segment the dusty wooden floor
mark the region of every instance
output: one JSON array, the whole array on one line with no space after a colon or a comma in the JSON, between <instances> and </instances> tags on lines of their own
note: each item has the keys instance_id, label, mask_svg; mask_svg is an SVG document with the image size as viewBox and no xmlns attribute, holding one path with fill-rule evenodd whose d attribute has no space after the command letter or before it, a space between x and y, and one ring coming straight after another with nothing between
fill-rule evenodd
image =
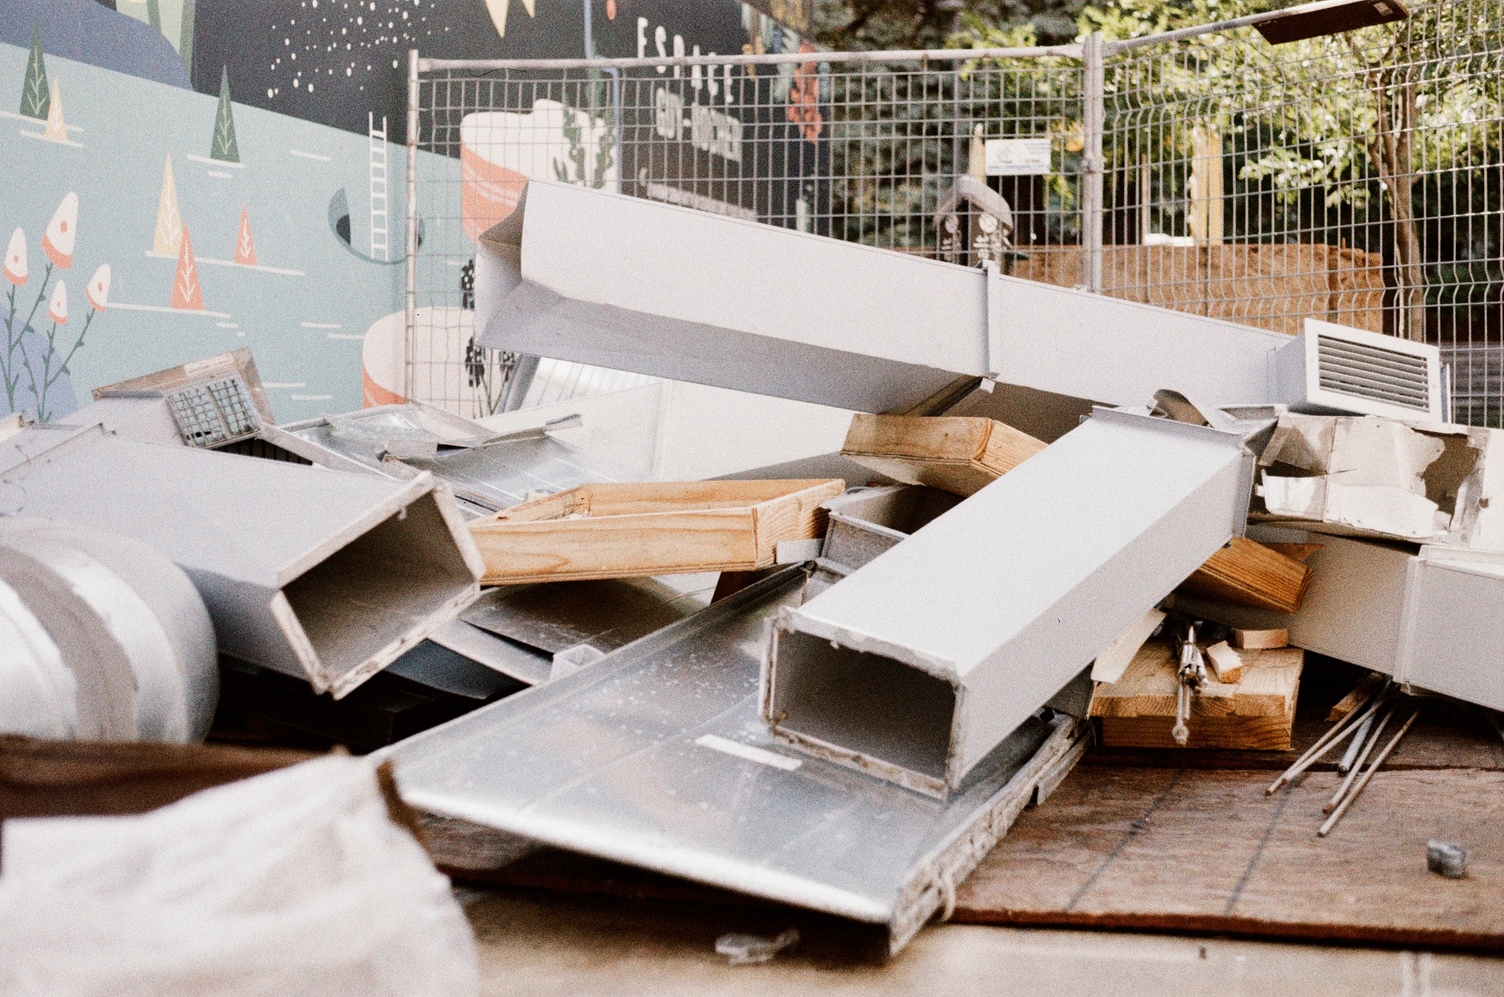
<instances>
[{"instance_id":1,"label":"dusty wooden floor","mask_svg":"<svg viewBox=\"0 0 1504 997\"><path fill-rule=\"evenodd\" d=\"M806 924L800 948L765 965L731 967L712 948L721 932L778 930L765 913L723 907L604 897L573 897L507 888L495 891L462 891L480 946L484 995L655 995L819 995L946 994L1042 997L1070 994L1131 994L1141 997L1304 995L1381 997L1504 996L1504 960L1475 955L1257 942L1164 935L949 925L927 927L897 958L883 965L866 960L838 924Z\"/></svg>"}]
</instances>

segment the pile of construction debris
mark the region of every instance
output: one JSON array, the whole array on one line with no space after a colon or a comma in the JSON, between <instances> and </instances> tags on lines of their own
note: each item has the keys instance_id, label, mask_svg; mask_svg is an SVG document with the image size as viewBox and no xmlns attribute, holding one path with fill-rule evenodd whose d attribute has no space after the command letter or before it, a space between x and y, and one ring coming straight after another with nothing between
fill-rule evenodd
<instances>
[{"instance_id":1,"label":"pile of construction debris","mask_svg":"<svg viewBox=\"0 0 1504 997\"><path fill-rule=\"evenodd\" d=\"M0 941L8 963L77 983L108 975L100 959L70 958L68 932L107 953L173 930L172 897L228 940L265 896L287 917L231 961L226 948L187 952L163 973L248 965L319 918L375 903L392 914L323 966L333 978L359 964L396 993L473 988L473 972L420 969L474 958L453 906L391 829L423 810L547 844L884 926L890 953L955 902L955 889L1027 806L1043 803L1091 745L1287 751L1307 651L1372 671L1334 715L1335 725L1270 791L1341 747L1344 779L1319 833L1329 833L1414 721L1416 696L1439 694L1503 710L1504 434L1446 423L1437 351L1313 320L1297 339L564 186L533 183L517 216L493 230L477 270L477 328L495 345L895 415L855 414L841 453L720 481L646 482L558 438L576 419L503 433L414 402L277 426L245 350L98 390L93 403L54 424L7 423L0 451L0 730L54 742L249 740L272 729L374 753L369 763L320 761L244 780L127 821L6 822L0 915L8 923L47 892L50 929ZM173 755L171 790L83 798L65 788L11 796L6 816L134 812L299 759L285 752L272 762ZM744 319L732 291L747 258L785 269L803 311L782 324ZM584 211L614 264L601 269L551 244ZM728 247L690 280L653 263L690 236ZM66 757L142 779L136 745ZM0 748L36 779L55 755L28 739ZM201 842L223 838L238 849L219 872ZM150 872L100 881L93 871L126 860ZM625 259L638 260L635 290L607 282Z\"/></svg>"}]
</instances>

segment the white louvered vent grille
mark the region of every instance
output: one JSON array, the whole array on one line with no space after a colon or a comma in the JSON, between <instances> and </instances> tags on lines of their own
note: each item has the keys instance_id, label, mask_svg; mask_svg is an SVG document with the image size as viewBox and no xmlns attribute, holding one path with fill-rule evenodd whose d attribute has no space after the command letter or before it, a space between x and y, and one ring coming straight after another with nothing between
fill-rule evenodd
<instances>
[{"instance_id":1,"label":"white louvered vent grille","mask_svg":"<svg viewBox=\"0 0 1504 997\"><path fill-rule=\"evenodd\" d=\"M1428 362L1425 358L1320 334L1317 339L1317 359L1319 387L1324 390L1368 399L1428 413L1430 406Z\"/></svg>"}]
</instances>

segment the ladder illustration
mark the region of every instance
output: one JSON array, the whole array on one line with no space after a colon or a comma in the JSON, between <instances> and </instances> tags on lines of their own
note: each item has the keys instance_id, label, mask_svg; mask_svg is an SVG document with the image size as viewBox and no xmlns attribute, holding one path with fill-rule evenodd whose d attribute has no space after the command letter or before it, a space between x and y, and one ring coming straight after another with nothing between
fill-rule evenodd
<instances>
[{"instance_id":1,"label":"ladder illustration","mask_svg":"<svg viewBox=\"0 0 1504 997\"><path fill-rule=\"evenodd\" d=\"M368 112L369 160L370 255L373 260L389 261L387 171L387 120L384 115L378 130L373 112Z\"/></svg>"}]
</instances>

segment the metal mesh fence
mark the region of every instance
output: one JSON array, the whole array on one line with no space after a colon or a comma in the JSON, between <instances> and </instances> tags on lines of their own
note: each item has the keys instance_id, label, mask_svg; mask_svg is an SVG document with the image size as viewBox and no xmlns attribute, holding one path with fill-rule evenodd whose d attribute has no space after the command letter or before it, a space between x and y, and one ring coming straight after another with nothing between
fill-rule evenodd
<instances>
[{"instance_id":1,"label":"metal mesh fence","mask_svg":"<svg viewBox=\"0 0 1504 997\"><path fill-rule=\"evenodd\" d=\"M1504 116L1504 4L1497 0L1456 0L1420 7L1403 23L1271 47L1250 29L1109 54L1105 73L1104 292L1294 334L1307 316L1439 344L1451 364L1456 419L1497 426L1504 385L1500 378L1501 309L1501 126Z\"/></svg>"},{"instance_id":2,"label":"metal mesh fence","mask_svg":"<svg viewBox=\"0 0 1504 997\"><path fill-rule=\"evenodd\" d=\"M1451 366L1458 421L1497 425L1504 405L1504 268L1501 264L1504 202L1504 0L1460 0L1417 8L1409 22L1275 47L1246 29L1165 44L1099 41L1055 48L897 53L823 53L655 60L414 62L409 220L420 245L410 265L406 394L470 416L627 384L627 379L478 350L471 339L469 278L477 234L510 213L528 176L561 180L968 265L990 258L1015 276L1093 290L1294 334L1307 315L1440 344Z\"/></svg>"}]
</instances>

